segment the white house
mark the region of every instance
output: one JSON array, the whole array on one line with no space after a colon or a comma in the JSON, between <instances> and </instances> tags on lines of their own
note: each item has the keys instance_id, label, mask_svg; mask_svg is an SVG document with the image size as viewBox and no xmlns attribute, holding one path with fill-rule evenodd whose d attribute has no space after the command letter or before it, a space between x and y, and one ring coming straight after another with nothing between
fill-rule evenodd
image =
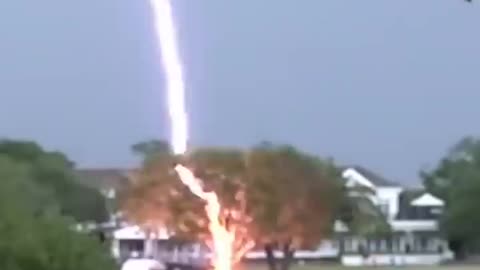
<instances>
[{"instance_id":1,"label":"white house","mask_svg":"<svg viewBox=\"0 0 480 270\"><path fill-rule=\"evenodd\" d=\"M368 197L385 215L393 231L392 235L384 239L379 238L365 239L349 233L347 228L340 221L335 224L335 236L330 240L323 241L316 250L304 250L296 252L296 258L303 260L337 259L343 264L349 266L374 265L426 265L437 264L452 258L453 254L449 251L447 243L439 233L437 220L443 210L444 202L423 190L409 189L386 179L364 168L358 166L344 167L343 174L346 187L354 188L360 186L367 187L375 192ZM183 245L181 249L169 247L167 243L168 235L164 233L149 241L145 240L145 234L140 231L138 227L133 226L120 229L113 233L112 252L118 258L123 257L131 251L160 254L176 261L198 260L207 252L199 245ZM246 254L246 259L265 259L265 254L260 251L253 251ZM343 245L343 252L339 247Z\"/></svg>"},{"instance_id":2,"label":"white house","mask_svg":"<svg viewBox=\"0 0 480 270\"><path fill-rule=\"evenodd\" d=\"M346 231L346 236L342 238L344 246L344 252L340 257L342 264L352 266L356 266L368 264L381 265L422 265L437 264L452 258L453 254L449 251L447 242L442 237L438 229L438 219L443 210L444 202L421 189L409 189L388 180L364 168L357 166L344 168L343 174L347 187L363 186L368 187L376 193L369 198L376 204L386 217L394 233L386 239L363 239L354 235L350 235Z\"/></svg>"}]
</instances>

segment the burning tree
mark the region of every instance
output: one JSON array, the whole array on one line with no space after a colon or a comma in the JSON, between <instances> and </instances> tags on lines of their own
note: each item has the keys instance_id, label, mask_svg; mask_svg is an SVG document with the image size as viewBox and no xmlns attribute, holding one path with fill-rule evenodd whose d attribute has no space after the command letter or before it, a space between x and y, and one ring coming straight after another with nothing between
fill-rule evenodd
<instances>
[{"instance_id":1,"label":"burning tree","mask_svg":"<svg viewBox=\"0 0 480 270\"><path fill-rule=\"evenodd\" d=\"M330 231L339 203L341 182L337 180L339 175L332 163L301 152L292 147L263 144L248 151L233 149L205 148L193 151L186 160L180 161L192 169L197 177L204 180L204 191L215 191L221 205L219 222L234 236L232 261L237 263L248 250L255 246L264 248L271 269L288 269L296 249L315 247ZM208 229L209 221L203 209L206 203L193 195L178 179L172 168L175 163L180 162L175 156L159 147L159 151L152 154L151 147L147 147L146 163L133 182L124 200L124 209L128 218L150 230L163 226L174 232L177 237L188 239L198 239L208 243L212 241ZM274 250L280 250L285 255L279 264L274 256Z\"/></svg>"}]
</instances>

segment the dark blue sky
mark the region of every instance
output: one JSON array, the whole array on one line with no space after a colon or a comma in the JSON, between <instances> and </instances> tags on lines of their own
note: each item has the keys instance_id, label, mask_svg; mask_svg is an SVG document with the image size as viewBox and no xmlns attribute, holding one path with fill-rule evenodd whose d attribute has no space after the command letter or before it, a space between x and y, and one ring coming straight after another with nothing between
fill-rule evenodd
<instances>
[{"instance_id":1,"label":"dark blue sky","mask_svg":"<svg viewBox=\"0 0 480 270\"><path fill-rule=\"evenodd\" d=\"M414 183L421 166L434 164L452 143L464 135L479 133L480 97L480 3L468 4L460 0L398 0L394 1L290 0L175 0L175 10L179 24L181 49L186 68L193 145L234 145L247 146L264 139L289 143L323 156L332 156L340 162L360 164L400 182ZM128 147L135 142L152 137L166 137L168 130L164 100L163 77L155 46L147 0L89 0L75 1L53 0L9 0L0 2L0 137L35 139L49 148L65 151L81 166L129 166L135 163Z\"/></svg>"}]
</instances>

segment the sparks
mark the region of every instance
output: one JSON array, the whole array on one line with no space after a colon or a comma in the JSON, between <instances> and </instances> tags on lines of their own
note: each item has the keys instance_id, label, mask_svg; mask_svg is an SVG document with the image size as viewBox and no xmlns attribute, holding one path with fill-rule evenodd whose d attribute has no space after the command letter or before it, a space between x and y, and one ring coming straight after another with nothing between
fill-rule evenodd
<instances>
[{"instance_id":1,"label":"sparks","mask_svg":"<svg viewBox=\"0 0 480 270\"><path fill-rule=\"evenodd\" d=\"M233 256L232 251L235 238L235 235L222 224L220 222L221 212L220 214L221 206L215 192L205 192L202 187L202 183L200 179L196 178L189 169L181 165L177 165L175 168L182 182L187 186L188 186L191 192L206 202L205 208L209 221L209 230L212 236L212 241L214 252L213 265L216 270L231 270L232 268Z\"/></svg>"},{"instance_id":2,"label":"sparks","mask_svg":"<svg viewBox=\"0 0 480 270\"><path fill-rule=\"evenodd\" d=\"M172 11L171 3L167 0L150 0L155 19L155 23L158 41L160 45L163 63L166 75L168 99L168 106L171 123L171 143L174 154L181 155L185 154L187 149L188 135L188 127L187 114L185 106L185 85L183 77L182 67L176 43L176 34ZM200 198L205 202L205 209L209 222L208 228L212 238L213 262L214 270L232 270L232 264L240 259L247 249L253 247L253 241L247 241L238 252L234 253L236 229L232 228L227 228L222 222L221 205L215 192L205 192L203 189L203 184L201 180L196 178L192 172L186 167L179 164L174 168L183 184L187 186L191 192Z\"/></svg>"}]
</instances>

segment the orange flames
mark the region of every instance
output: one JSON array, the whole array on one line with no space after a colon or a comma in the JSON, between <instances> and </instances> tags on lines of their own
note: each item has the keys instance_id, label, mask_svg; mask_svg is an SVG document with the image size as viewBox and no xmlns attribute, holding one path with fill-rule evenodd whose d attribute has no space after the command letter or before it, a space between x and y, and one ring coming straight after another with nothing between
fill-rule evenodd
<instances>
[{"instance_id":1,"label":"orange flames","mask_svg":"<svg viewBox=\"0 0 480 270\"><path fill-rule=\"evenodd\" d=\"M162 55L162 59L165 70L167 87L169 116L171 120L171 143L174 154L184 155L187 149L188 129L187 113L185 107L185 88L181 63L176 42L176 37L171 4L168 0L150 0L155 19L155 23L157 35ZM215 192L205 192L201 180L196 178L192 172L186 166L178 165L174 168L178 174L180 179L190 190L194 194L200 198L206 203L205 208L209 222L208 228L211 234L212 242L210 247L213 251L214 255L212 262L215 270L231 270L233 264L240 260L246 252L253 247L253 241L246 241L242 239L242 243L236 243L236 236L239 231L235 225L227 226L226 222L222 221L222 207ZM234 210L230 214L235 215Z\"/></svg>"}]
</instances>

